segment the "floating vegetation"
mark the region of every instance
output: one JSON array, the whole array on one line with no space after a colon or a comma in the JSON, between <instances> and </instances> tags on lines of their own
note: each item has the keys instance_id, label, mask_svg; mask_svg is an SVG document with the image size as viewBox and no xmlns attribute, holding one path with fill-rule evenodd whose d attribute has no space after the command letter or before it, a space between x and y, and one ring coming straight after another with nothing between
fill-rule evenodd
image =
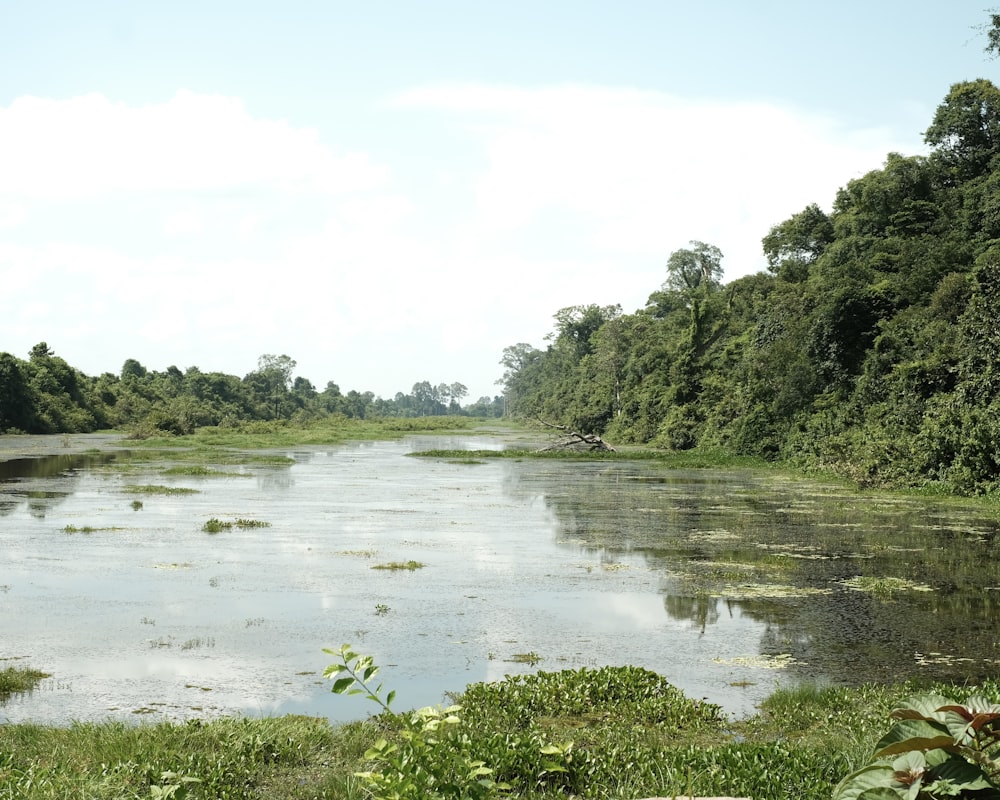
<instances>
[{"instance_id":1,"label":"floating vegetation","mask_svg":"<svg viewBox=\"0 0 1000 800\"><path fill-rule=\"evenodd\" d=\"M724 529L714 530L693 531L686 537L691 541L711 543L712 542L724 542L738 540L741 538L740 534Z\"/></svg>"},{"instance_id":2,"label":"floating vegetation","mask_svg":"<svg viewBox=\"0 0 1000 800\"><path fill-rule=\"evenodd\" d=\"M230 530L235 527L243 530L255 528L261 528L270 527L271 523L265 521L240 518L233 521L224 521L217 518L211 518L202 526L202 530L208 533L218 533L223 531Z\"/></svg>"},{"instance_id":3,"label":"floating vegetation","mask_svg":"<svg viewBox=\"0 0 1000 800\"><path fill-rule=\"evenodd\" d=\"M138 500L133 500L131 504L132 509L135 511L141 510L143 507L142 501Z\"/></svg>"},{"instance_id":4,"label":"floating vegetation","mask_svg":"<svg viewBox=\"0 0 1000 800\"><path fill-rule=\"evenodd\" d=\"M725 665L753 668L779 670L785 669L794 664L800 663L791 654L761 655L752 656L742 656L729 659L713 658L713 662Z\"/></svg>"},{"instance_id":5,"label":"floating vegetation","mask_svg":"<svg viewBox=\"0 0 1000 800\"><path fill-rule=\"evenodd\" d=\"M123 491L130 494L176 495L186 495L200 493L197 489L182 487L174 487L152 484L147 485L127 485L123 487Z\"/></svg>"},{"instance_id":6,"label":"floating vegetation","mask_svg":"<svg viewBox=\"0 0 1000 800\"><path fill-rule=\"evenodd\" d=\"M504 660L507 662L527 664L531 666L535 666L543 660L542 656L533 651L525 653L517 653Z\"/></svg>"},{"instance_id":7,"label":"floating vegetation","mask_svg":"<svg viewBox=\"0 0 1000 800\"><path fill-rule=\"evenodd\" d=\"M413 560L403 562L401 561L388 562L374 565L370 569L397 571L401 570L412 571L426 567L426 564Z\"/></svg>"},{"instance_id":8,"label":"floating vegetation","mask_svg":"<svg viewBox=\"0 0 1000 800\"><path fill-rule=\"evenodd\" d=\"M366 549L362 550L348 550L338 551L338 555L359 557L366 558L374 558L377 554L377 550L373 549Z\"/></svg>"},{"instance_id":9,"label":"floating vegetation","mask_svg":"<svg viewBox=\"0 0 1000 800\"><path fill-rule=\"evenodd\" d=\"M193 567L192 563L184 562L171 562L169 563L157 563L152 566L155 569L174 570L189 569Z\"/></svg>"},{"instance_id":10,"label":"floating vegetation","mask_svg":"<svg viewBox=\"0 0 1000 800\"><path fill-rule=\"evenodd\" d=\"M867 593L879 597L891 597L894 593L904 591L932 592L933 588L925 584L921 584L903 578L893 577L880 577L857 576L838 582L844 586L850 589Z\"/></svg>"},{"instance_id":11,"label":"floating vegetation","mask_svg":"<svg viewBox=\"0 0 1000 800\"><path fill-rule=\"evenodd\" d=\"M121 527L117 527L113 526L109 527L103 527L83 526L79 527L72 525L67 525L62 529L64 533L71 534L81 533L86 534L90 534L102 531L120 531L125 529Z\"/></svg>"},{"instance_id":12,"label":"floating vegetation","mask_svg":"<svg viewBox=\"0 0 1000 800\"><path fill-rule=\"evenodd\" d=\"M164 470L162 474L168 476L216 477L252 477L251 473L219 470L201 465L177 465Z\"/></svg>"},{"instance_id":13,"label":"floating vegetation","mask_svg":"<svg viewBox=\"0 0 1000 800\"><path fill-rule=\"evenodd\" d=\"M804 587L776 584L743 584L729 587L722 590L710 592L709 596L744 600L756 599L796 598L829 594L833 591L828 588Z\"/></svg>"},{"instance_id":14,"label":"floating vegetation","mask_svg":"<svg viewBox=\"0 0 1000 800\"><path fill-rule=\"evenodd\" d=\"M995 665L1000 664L1000 660L983 658L977 659L966 657L960 657L948 654L944 654L939 652L929 652L925 654L917 652L914 654L916 663L923 666L952 666L962 663L967 664L980 662L989 665Z\"/></svg>"},{"instance_id":15,"label":"floating vegetation","mask_svg":"<svg viewBox=\"0 0 1000 800\"><path fill-rule=\"evenodd\" d=\"M271 523L266 521L241 518L237 518L234 523L235 527L242 529L266 528L271 526Z\"/></svg>"},{"instance_id":16,"label":"floating vegetation","mask_svg":"<svg viewBox=\"0 0 1000 800\"><path fill-rule=\"evenodd\" d=\"M384 616L388 614L391 609L388 605L381 603L375 605L375 614L378 616Z\"/></svg>"},{"instance_id":17,"label":"floating vegetation","mask_svg":"<svg viewBox=\"0 0 1000 800\"><path fill-rule=\"evenodd\" d=\"M8 667L0 671L0 700L5 699L11 695L28 692L35 688L40 681L51 676L47 673L28 668Z\"/></svg>"},{"instance_id":18,"label":"floating vegetation","mask_svg":"<svg viewBox=\"0 0 1000 800\"><path fill-rule=\"evenodd\" d=\"M203 647L215 647L215 641L214 637L209 637L203 638L199 637L197 638L189 639L182 643L180 649L184 651L195 649L199 649Z\"/></svg>"}]
</instances>

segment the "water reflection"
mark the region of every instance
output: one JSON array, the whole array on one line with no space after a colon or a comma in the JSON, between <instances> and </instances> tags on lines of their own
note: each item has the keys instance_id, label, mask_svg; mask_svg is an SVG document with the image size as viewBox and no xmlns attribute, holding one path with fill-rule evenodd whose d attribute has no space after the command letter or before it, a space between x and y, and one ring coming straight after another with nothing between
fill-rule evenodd
<instances>
[{"instance_id":1,"label":"water reflection","mask_svg":"<svg viewBox=\"0 0 1000 800\"><path fill-rule=\"evenodd\" d=\"M791 674L844 681L885 680L911 675L958 680L980 680L995 673L1000 658L995 635L999 597L990 567L998 555L997 522L972 512L915 500L854 494L842 488L747 474L695 473L646 474L647 466L623 467L624 475L582 465L574 479L543 495L562 523L562 539L599 553L641 555L651 568L666 576L663 607L672 618L688 620L702 633L734 607L765 626L760 653L791 655ZM511 476L532 492L537 480Z\"/></svg>"},{"instance_id":2,"label":"water reflection","mask_svg":"<svg viewBox=\"0 0 1000 800\"><path fill-rule=\"evenodd\" d=\"M744 472L666 472L649 463L487 460L474 465L406 457L416 448L477 449L504 447L503 437L421 436L399 441L295 449L293 467L246 466L255 479L172 476L170 485L198 490L185 496L149 495L135 511L119 470L128 468L127 483L159 483L165 462L87 463L0 484L5 562L0 608L0 635L9 652L56 676L51 688L5 704L0 717L56 722L141 712L176 718L218 713L317 713L340 719L366 714L366 707L332 696L319 676L328 660L320 648L350 641L377 658L402 707L435 703L467 683L534 669L516 656L535 652L543 670L630 662L656 670L695 697L707 697L734 713L746 713L775 686L809 676L837 682L909 676L978 678L995 668L998 590L991 568L999 540L996 523L973 512L904 499L857 495L835 487ZM270 527L209 535L201 527L211 517L263 519ZM412 559L427 566L411 572L371 569L380 563ZM94 528L87 535L67 535L66 526Z\"/></svg>"}]
</instances>

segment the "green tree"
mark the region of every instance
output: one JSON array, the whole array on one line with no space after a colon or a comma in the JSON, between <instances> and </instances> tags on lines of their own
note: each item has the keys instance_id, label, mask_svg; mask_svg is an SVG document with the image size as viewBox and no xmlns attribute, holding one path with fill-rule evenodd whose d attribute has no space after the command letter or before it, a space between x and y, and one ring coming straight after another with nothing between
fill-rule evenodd
<instances>
[{"instance_id":1,"label":"green tree","mask_svg":"<svg viewBox=\"0 0 1000 800\"><path fill-rule=\"evenodd\" d=\"M1000 150L1000 90L989 80L979 79L954 84L943 102L939 105L932 123L925 133L925 141L935 149L935 154L954 174L957 179L964 180L983 173Z\"/></svg>"},{"instance_id":2,"label":"green tree","mask_svg":"<svg viewBox=\"0 0 1000 800\"><path fill-rule=\"evenodd\" d=\"M668 275L663 288L675 291L690 297L699 290L710 291L720 287L723 275L721 263L723 255L720 249L716 246L693 240L690 248L674 251L668 259L666 267Z\"/></svg>"},{"instance_id":3,"label":"green tree","mask_svg":"<svg viewBox=\"0 0 1000 800\"><path fill-rule=\"evenodd\" d=\"M259 357L257 370L248 374L244 379L251 391L269 410L271 418L276 419L286 416L286 410L290 413L291 409L287 408L292 384L292 376L297 362L286 355L263 354Z\"/></svg>"},{"instance_id":4,"label":"green tree","mask_svg":"<svg viewBox=\"0 0 1000 800\"><path fill-rule=\"evenodd\" d=\"M35 426L35 398L28 381L24 363L9 353L0 353L0 433L11 432L32 432Z\"/></svg>"},{"instance_id":5,"label":"green tree","mask_svg":"<svg viewBox=\"0 0 1000 800\"><path fill-rule=\"evenodd\" d=\"M799 282L807 278L809 269L833 240L834 236L833 223L829 216L814 203L789 219L771 228L762 241L769 271L785 280Z\"/></svg>"}]
</instances>

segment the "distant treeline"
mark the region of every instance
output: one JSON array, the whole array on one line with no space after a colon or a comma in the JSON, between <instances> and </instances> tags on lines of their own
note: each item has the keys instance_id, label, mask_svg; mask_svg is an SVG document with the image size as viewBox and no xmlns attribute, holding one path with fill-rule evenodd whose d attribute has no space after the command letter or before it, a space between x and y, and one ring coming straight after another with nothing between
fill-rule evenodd
<instances>
[{"instance_id":1,"label":"distant treeline","mask_svg":"<svg viewBox=\"0 0 1000 800\"><path fill-rule=\"evenodd\" d=\"M847 183L837 194L829 214L814 204L777 225L762 239L769 270L722 285L719 249L698 241L669 257L665 284L634 314L623 314L618 306L578 306L561 310L544 350L520 343L504 350L505 391L511 413L563 422L619 442L647 443L677 449L706 446L836 470L867 485L915 486L936 483L961 493L987 493L1000 486L1000 89L986 79L954 84L925 133L929 156L888 155L884 167Z\"/></svg>"},{"instance_id":2,"label":"distant treeline","mask_svg":"<svg viewBox=\"0 0 1000 800\"><path fill-rule=\"evenodd\" d=\"M33 346L27 361L8 353L0 353L0 433L75 433L114 428L152 435L158 433L189 434L199 427L236 425L248 421L283 419L302 421L335 414L356 418L452 415L495 417L503 413L503 399L484 397L463 407L461 403L468 390L460 383L433 385L426 381L415 384L409 394L399 393L387 401L370 392L342 391L332 381L320 392L305 378L292 376L296 362L288 356L262 355L257 369L242 377L216 372L203 373L195 366L182 371L173 365L163 372L148 370L137 360L126 359L119 375L108 373L90 378L56 355L45 341Z\"/></svg>"}]
</instances>

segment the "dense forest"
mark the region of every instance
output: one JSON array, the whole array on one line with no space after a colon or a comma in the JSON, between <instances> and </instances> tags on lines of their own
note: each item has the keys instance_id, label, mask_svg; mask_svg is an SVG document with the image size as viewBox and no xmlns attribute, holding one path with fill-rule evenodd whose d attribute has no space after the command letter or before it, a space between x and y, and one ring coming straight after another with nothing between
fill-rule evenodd
<instances>
[{"instance_id":1,"label":"dense forest","mask_svg":"<svg viewBox=\"0 0 1000 800\"><path fill-rule=\"evenodd\" d=\"M258 420L292 420L300 422L336 414L352 418L437 416L448 414L487 417L501 416L504 399L484 397L465 406L460 405L468 390L460 383L434 385L426 381L416 383L409 394L398 393L388 401L369 392L348 391L345 395L332 380L319 392L308 379L293 376L296 362L287 355L262 355L255 370L242 377L216 372L203 373L195 366L182 371L173 365L163 372L148 370L136 359L126 359L118 376L107 372L95 378L83 374L54 353L45 341L33 347L26 362L9 353L0 353L0 433L77 433L111 428L126 430L137 436L165 433L186 434L205 426L231 426Z\"/></svg>"},{"instance_id":2,"label":"dense forest","mask_svg":"<svg viewBox=\"0 0 1000 800\"><path fill-rule=\"evenodd\" d=\"M576 306L559 310L544 350L524 343L505 348L503 385L511 414L557 421L600 434L613 441L680 449L710 447L839 471L864 485L915 486L935 484L960 493L990 493L1000 486L1000 88L983 79L952 85L925 133L929 155L888 154L883 167L849 182L838 192L828 213L815 203L772 228L762 240L769 270L722 284L722 252L700 241L669 256L664 284L650 295L646 307L628 315L617 306ZM989 50L1000 51L991 33Z\"/></svg>"},{"instance_id":3,"label":"dense forest","mask_svg":"<svg viewBox=\"0 0 1000 800\"><path fill-rule=\"evenodd\" d=\"M537 418L601 435L610 440L679 450L706 447L833 470L869 486L940 486L965 495L1000 491L1000 88L981 78L952 85L925 133L929 155L888 154L883 167L849 182L835 195L830 212L813 203L770 229L762 242L769 270L723 284L722 252L711 244L695 242L668 257L665 280L642 309L628 315L618 306L577 306L561 309L543 350L522 342L503 350L503 395L463 405L464 385L420 383L388 400L328 383L322 391L294 373L295 361L287 356L261 355L257 370L241 377L196 369L149 371L137 360L127 359L118 375L85 376L40 342L25 360L0 352L0 432L54 433L116 428L137 433L188 433L202 426L226 426L252 420L308 419L334 414L357 418L451 414ZM994 16L988 50L1000 55L1000 16Z\"/></svg>"}]
</instances>

